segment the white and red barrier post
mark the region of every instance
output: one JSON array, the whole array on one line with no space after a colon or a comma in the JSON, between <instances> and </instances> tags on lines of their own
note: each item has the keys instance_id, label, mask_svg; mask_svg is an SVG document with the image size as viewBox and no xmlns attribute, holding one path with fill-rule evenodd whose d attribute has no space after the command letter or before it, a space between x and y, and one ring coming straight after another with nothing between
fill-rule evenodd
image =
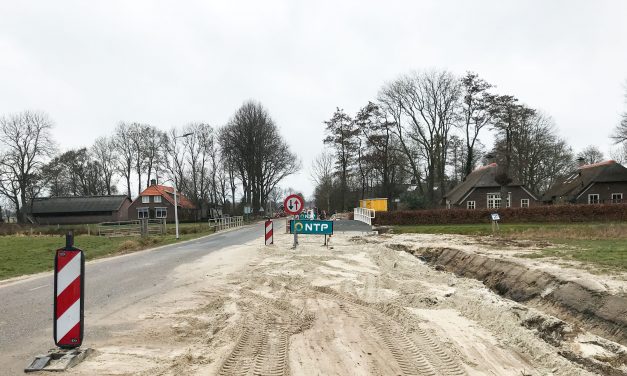
<instances>
[{"instance_id":1,"label":"white and red barrier post","mask_svg":"<svg viewBox=\"0 0 627 376\"><path fill-rule=\"evenodd\" d=\"M273 244L273 221L268 219L265 223L265 245L268 245Z\"/></svg>"},{"instance_id":2,"label":"white and red barrier post","mask_svg":"<svg viewBox=\"0 0 627 376\"><path fill-rule=\"evenodd\" d=\"M66 237L66 248L58 249L55 256L54 281L54 321L53 325L54 339L56 346L63 348L76 348L81 346L83 338L84 323L84 280L85 260L83 251L73 246L73 235L70 231Z\"/></svg>"}]
</instances>

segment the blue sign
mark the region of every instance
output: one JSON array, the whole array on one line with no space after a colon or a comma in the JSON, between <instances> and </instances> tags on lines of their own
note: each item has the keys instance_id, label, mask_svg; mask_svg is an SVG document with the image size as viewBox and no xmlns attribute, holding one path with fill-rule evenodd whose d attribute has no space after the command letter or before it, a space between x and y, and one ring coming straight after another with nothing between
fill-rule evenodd
<instances>
[{"instance_id":1,"label":"blue sign","mask_svg":"<svg viewBox=\"0 0 627 376\"><path fill-rule=\"evenodd\" d=\"M299 234L333 235L333 221L319 220L290 220L290 234L295 232Z\"/></svg>"}]
</instances>

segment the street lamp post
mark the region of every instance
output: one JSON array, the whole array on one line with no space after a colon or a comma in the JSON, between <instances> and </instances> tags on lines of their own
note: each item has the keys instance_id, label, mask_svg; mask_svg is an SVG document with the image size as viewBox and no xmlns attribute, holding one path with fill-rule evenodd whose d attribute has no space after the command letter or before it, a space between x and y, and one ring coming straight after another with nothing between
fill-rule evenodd
<instances>
[{"instance_id":1,"label":"street lamp post","mask_svg":"<svg viewBox=\"0 0 627 376\"><path fill-rule=\"evenodd\" d=\"M179 231L178 210L177 189L176 176L175 174L173 183L174 183L174 206L175 222L175 226L176 238L178 241L179 237ZM180 136L176 136L172 139L182 138L187 137L192 135L193 133L189 132L191 133L187 133Z\"/></svg>"},{"instance_id":2,"label":"street lamp post","mask_svg":"<svg viewBox=\"0 0 627 376\"><path fill-rule=\"evenodd\" d=\"M178 216L178 212L177 207L178 209L177 195L177 191L176 182L174 182L174 208L175 220L176 238L178 241L179 237L179 227Z\"/></svg>"}]
</instances>

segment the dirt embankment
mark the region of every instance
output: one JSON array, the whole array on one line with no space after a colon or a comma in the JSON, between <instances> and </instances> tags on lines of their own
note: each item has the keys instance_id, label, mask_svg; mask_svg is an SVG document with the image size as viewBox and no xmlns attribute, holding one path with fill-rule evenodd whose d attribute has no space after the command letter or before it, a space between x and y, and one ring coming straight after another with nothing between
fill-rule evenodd
<instances>
[{"instance_id":1,"label":"dirt embankment","mask_svg":"<svg viewBox=\"0 0 627 376\"><path fill-rule=\"evenodd\" d=\"M461 250L448 248L420 248L409 252L432 264L461 276L480 280L487 286L501 295L515 301L530 304L549 312L562 319L573 322L591 332L614 340L627 346L627 297L623 295L611 294L583 281L566 280L544 271L530 269L525 265L484 255L465 252Z\"/></svg>"}]
</instances>

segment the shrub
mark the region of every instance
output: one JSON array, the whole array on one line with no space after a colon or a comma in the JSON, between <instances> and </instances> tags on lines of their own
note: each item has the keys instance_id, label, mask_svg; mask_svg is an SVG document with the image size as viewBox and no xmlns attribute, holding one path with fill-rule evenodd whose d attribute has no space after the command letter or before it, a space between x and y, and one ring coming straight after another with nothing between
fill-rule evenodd
<instances>
[{"instance_id":1,"label":"shrub","mask_svg":"<svg viewBox=\"0 0 627 376\"><path fill-rule=\"evenodd\" d=\"M374 221L375 225L405 225L428 224L457 224L490 223L490 213L499 213L502 222L509 223L538 222L589 222L622 221L627 220L627 204L600 204L596 205L550 205L526 208L479 209L475 210L459 209L439 209L384 212L377 212Z\"/></svg>"}]
</instances>

